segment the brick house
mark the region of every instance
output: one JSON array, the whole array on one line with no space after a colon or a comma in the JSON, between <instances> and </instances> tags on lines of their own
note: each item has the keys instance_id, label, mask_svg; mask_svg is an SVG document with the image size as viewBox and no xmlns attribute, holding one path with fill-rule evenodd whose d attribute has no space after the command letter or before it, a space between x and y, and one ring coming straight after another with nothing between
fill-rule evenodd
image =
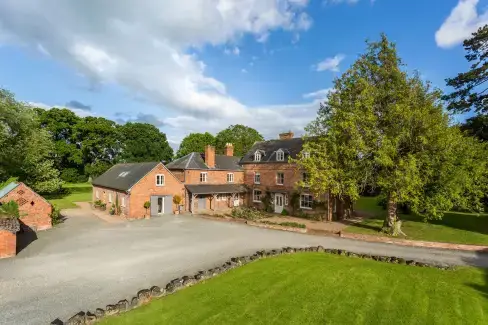
<instances>
[{"instance_id":1,"label":"brick house","mask_svg":"<svg viewBox=\"0 0 488 325\"><path fill-rule=\"evenodd\" d=\"M18 204L19 208L21 225L24 230L31 230L38 231L52 228L51 216L52 206L48 201L22 182L12 182L0 190L0 204L14 200Z\"/></svg>"},{"instance_id":2,"label":"brick house","mask_svg":"<svg viewBox=\"0 0 488 325\"><path fill-rule=\"evenodd\" d=\"M327 197L316 197L310 192L306 186L301 187L296 184L301 181L306 184L307 177L307 173L297 169L296 164L289 162L290 158L296 159L302 151L304 141L300 138L295 138L292 132L280 134L280 140L272 140L255 143L251 149L245 154L240 163L244 170L244 177L245 183L249 189L248 205L263 209L264 205L262 201L265 196L269 196L272 212L281 213L286 209L288 212L313 214L314 213L323 213L323 209L319 208L317 202L322 202L326 205ZM294 211L291 200L296 197L298 207L298 211Z\"/></svg>"},{"instance_id":3,"label":"brick house","mask_svg":"<svg viewBox=\"0 0 488 325\"><path fill-rule=\"evenodd\" d=\"M193 213L207 211L226 210L232 207L244 204L244 200L247 189L243 186L244 180L244 172L239 163L240 157L233 157L233 144L227 144L224 155L216 155L214 147L210 145L206 146L204 153L193 152L173 161L165 166L185 185L185 194L186 202L185 209Z\"/></svg>"},{"instance_id":4,"label":"brick house","mask_svg":"<svg viewBox=\"0 0 488 325\"><path fill-rule=\"evenodd\" d=\"M160 162L148 162L146 163L128 163L115 165L92 182L93 187L92 200L94 202L99 200L107 205L107 210L113 205L118 205L120 210L120 214L126 218L135 219L143 218L147 216L156 216L164 214L171 214L177 209L173 202L173 197L179 194L183 199L185 194L184 184ZM148 201L152 204L148 212L144 207L144 203Z\"/></svg>"}]
</instances>

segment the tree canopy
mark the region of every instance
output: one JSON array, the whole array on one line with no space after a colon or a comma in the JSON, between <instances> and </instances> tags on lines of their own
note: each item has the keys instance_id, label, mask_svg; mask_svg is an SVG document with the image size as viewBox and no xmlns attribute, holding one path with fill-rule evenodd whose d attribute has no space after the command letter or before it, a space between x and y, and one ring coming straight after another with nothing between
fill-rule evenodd
<instances>
[{"instance_id":1,"label":"tree canopy","mask_svg":"<svg viewBox=\"0 0 488 325\"><path fill-rule=\"evenodd\" d=\"M182 157L192 152L203 152L206 145L215 145L215 138L211 133L206 132L204 133L191 133L185 137L182 141L176 154L176 158Z\"/></svg>"},{"instance_id":2,"label":"tree canopy","mask_svg":"<svg viewBox=\"0 0 488 325\"><path fill-rule=\"evenodd\" d=\"M225 129L221 131L216 135L215 140L216 151L223 154L227 143L232 143L234 147L234 156L243 156L252 146L256 142L264 140L263 136L256 130L253 128L238 124L236 125L232 125Z\"/></svg>"},{"instance_id":3,"label":"tree canopy","mask_svg":"<svg viewBox=\"0 0 488 325\"><path fill-rule=\"evenodd\" d=\"M487 171L488 156L486 146L471 138L464 137L458 127L450 125L449 117L443 110L440 91L432 88L429 83L423 82L417 74L410 75L403 69L404 65L397 55L395 46L383 34L380 41L368 43L367 51L334 83L334 89L319 110L317 117L308 127L304 151L310 152L310 158L300 159L299 163L310 175L310 189L317 193L324 193L329 190L340 198L349 197L356 199L365 186L379 187L388 200L388 212L384 224L384 231L393 234L401 233L401 227L396 210L398 203L407 203L413 212L428 218L442 218L443 212L456 206L467 209L480 209L482 198L488 184Z\"/></svg>"},{"instance_id":4,"label":"tree canopy","mask_svg":"<svg viewBox=\"0 0 488 325\"><path fill-rule=\"evenodd\" d=\"M476 137L482 141L488 141L488 115L483 115L479 114L479 115L469 118L461 125L461 129L466 132L470 135Z\"/></svg>"},{"instance_id":5,"label":"tree canopy","mask_svg":"<svg viewBox=\"0 0 488 325\"><path fill-rule=\"evenodd\" d=\"M59 190L62 183L59 177L59 171L55 168L53 156L54 145L47 131L41 128L34 110L29 106L16 100L13 94L5 90L0 89L0 148L0 182L3 182L12 177L16 177L20 181L24 182L35 190L42 193L51 193Z\"/></svg>"},{"instance_id":6,"label":"tree canopy","mask_svg":"<svg viewBox=\"0 0 488 325\"><path fill-rule=\"evenodd\" d=\"M127 123L124 125L119 127L119 131L123 145L119 160L126 162L136 162L159 161L163 161L170 162L173 156L173 150L170 146L166 138L166 135L153 125L145 123Z\"/></svg>"},{"instance_id":7,"label":"tree canopy","mask_svg":"<svg viewBox=\"0 0 488 325\"><path fill-rule=\"evenodd\" d=\"M473 33L471 38L465 40L463 44L467 53L465 57L471 63L470 70L466 72L459 73L456 77L447 79L447 85L454 88L455 91L443 97L449 102L447 109L457 113L461 113L469 111L474 108L475 112L488 114L488 96L486 83L488 80L488 25L479 28L477 32Z\"/></svg>"}]
</instances>

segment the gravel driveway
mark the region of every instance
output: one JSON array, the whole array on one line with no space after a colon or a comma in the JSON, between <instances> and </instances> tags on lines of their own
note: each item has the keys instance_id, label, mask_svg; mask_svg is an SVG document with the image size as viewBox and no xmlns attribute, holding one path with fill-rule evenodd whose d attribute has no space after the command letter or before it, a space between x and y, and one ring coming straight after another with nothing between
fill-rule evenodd
<instances>
[{"instance_id":1,"label":"gravel driveway","mask_svg":"<svg viewBox=\"0 0 488 325\"><path fill-rule=\"evenodd\" d=\"M190 216L169 216L117 224L109 224L91 215L88 210L65 210L68 217L65 223L55 228L38 234L39 238L13 258L0 260L0 324L46 324L56 318L65 320L80 310L93 310L124 298L130 299L138 290L155 285L163 285L171 279L222 263L231 256L247 254L258 250L294 246L322 245L326 248L340 248L362 253L380 254L453 264L488 267L488 256L476 253L397 246L389 244L369 243L345 239L297 234L251 227L245 225L207 220Z\"/></svg>"}]
</instances>

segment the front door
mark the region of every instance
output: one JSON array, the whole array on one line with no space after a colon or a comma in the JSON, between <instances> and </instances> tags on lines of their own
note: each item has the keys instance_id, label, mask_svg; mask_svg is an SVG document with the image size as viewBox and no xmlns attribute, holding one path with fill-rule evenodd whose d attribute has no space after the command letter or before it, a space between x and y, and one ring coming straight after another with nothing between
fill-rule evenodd
<instances>
[{"instance_id":1,"label":"front door","mask_svg":"<svg viewBox=\"0 0 488 325\"><path fill-rule=\"evenodd\" d=\"M206 204L207 198L204 196L200 197L199 196L198 204L198 208L201 209L206 209Z\"/></svg>"},{"instance_id":2,"label":"front door","mask_svg":"<svg viewBox=\"0 0 488 325\"><path fill-rule=\"evenodd\" d=\"M157 202L157 214L163 214L164 212L164 197L158 197Z\"/></svg>"},{"instance_id":3,"label":"front door","mask_svg":"<svg viewBox=\"0 0 488 325\"><path fill-rule=\"evenodd\" d=\"M282 213L284 204L284 198L283 194L275 194L275 201L274 199L275 205L275 213Z\"/></svg>"}]
</instances>

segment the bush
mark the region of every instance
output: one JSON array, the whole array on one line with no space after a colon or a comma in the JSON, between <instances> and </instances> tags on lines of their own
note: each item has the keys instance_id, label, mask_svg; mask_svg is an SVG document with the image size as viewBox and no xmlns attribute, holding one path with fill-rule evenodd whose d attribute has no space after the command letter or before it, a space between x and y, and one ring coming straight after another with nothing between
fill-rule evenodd
<instances>
[{"instance_id":1,"label":"bush","mask_svg":"<svg viewBox=\"0 0 488 325\"><path fill-rule=\"evenodd\" d=\"M63 181L73 183L80 183L85 182L89 179L88 178L87 176L83 174L83 172L75 168L67 168L63 170L62 171L60 176Z\"/></svg>"},{"instance_id":2,"label":"bush","mask_svg":"<svg viewBox=\"0 0 488 325\"><path fill-rule=\"evenodd\" d=\"M110 206L109 214L111 215L115 215L116 211L116 207L115 204L112 204L111 208Z\"/></svg>"},{"instance_id":3,"label":"bush","mask_svg":"<svg viewBox=\"0 0 488 325\"><path fill-rule=\"evenodd\" d=\"M262 221L259 223L270 225L277 225L287 227L299 228L304 229L307 227L305 226L307 225L294 222L282 222L280 223L268 221Z\"/></svg>"},{"instance_id":4,"label":"bush","mask_svg":"<svg viewBox=\"0 0 488 325\"><path fill-rule=\"evenodd\" d=\"M290 215L289 214L288 210L287 209L283 209L281 213L281 215L286 216Z\"/></svg>"},{"instance_id":5,"label":"bush","mask_svg":"<svg viewBox=\"0 0 488 325\"><path fill-rule=\"evenodd\" d=\"M264 216L260 211L254 208L242 207L235 207L232 209L231 216L234 218L236 218L248 220L255 220L263 218Z\"/></svg>"},{"instance_id":6,"label":"bush","mask_svg":"<svg viewBox=\"0 0 488 325\"><path fill-rule=\"evenodd\" d=\"M50 215L51 219L52 226L54 226L60 224L62 221L60 213L60 209L55 205L52 205L52 211Z\"/></svg>"}]
</instances>

